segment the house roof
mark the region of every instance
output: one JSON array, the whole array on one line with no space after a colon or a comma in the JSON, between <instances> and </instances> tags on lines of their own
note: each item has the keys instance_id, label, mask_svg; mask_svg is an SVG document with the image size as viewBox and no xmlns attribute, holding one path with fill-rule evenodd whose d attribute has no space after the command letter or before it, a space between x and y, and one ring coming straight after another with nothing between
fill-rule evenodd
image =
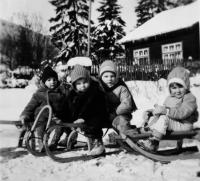
<instances>
[{"instance_id":1,"label":"house roof","mask_svg":"<svg viewBox=\"0 0 200 181\"><path fill-rule=\"evenodd\" d=\"M145 38L146 38L177 30L186 28L191 26L200 21L200 0L198 0L186 6L182 6L168 10L162 12L158 14L128 34L120 40L119 39L119 43L123 43L138 40Z\"/></svg>"}]
</instances>

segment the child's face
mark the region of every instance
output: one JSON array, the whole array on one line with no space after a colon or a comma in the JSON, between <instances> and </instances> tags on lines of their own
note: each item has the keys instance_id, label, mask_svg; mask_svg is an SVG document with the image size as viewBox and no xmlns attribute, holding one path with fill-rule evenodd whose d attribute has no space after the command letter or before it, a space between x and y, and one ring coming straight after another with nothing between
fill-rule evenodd
<instances>
[{"instance_id":1,"label":"child's face","mask_svg":"<svg viewBox=\"0 0 200 181\"><path fill-rule=\"evenodd\" d=\"M48 89L53 89L57 86L58 80L56 78L52 77L48 78L45 82L46 87L50 88Z\"/></svg>"},{"instance_id":2,"label":"child's face","mask_svg":"<svg viewBox=\"0 0 200 181\"><path fill-rule=\"evenodd\" d=\"M177 97L175 98L180 98L184 96L186 92L186 89L180 84L174 83L170 85L170 91L171 95Z\"/></svg>"},{"instance_id":3,"label":"child's face","mask_svg":"<svg viewBox=\"0 0 200 181\"><path fill-rule=\"evenodd\" d=\"M102 80L109 88L114 86L116 82L116 75L112 72L105 72L104 74L103 72L102 79Z\"/></svg>"},{"instance_id":4,"label":"child's face","mask_svg":"<svg viewBox=\"0 0 200 181\"><path fill-rule=\"evenodd\" d=\"M82 79L78 79L75 83L75 89L79 92L86 92L90 85L90 84L89 80L88 80L84 78L80 78Z\"/></svg>"}]
</instances>

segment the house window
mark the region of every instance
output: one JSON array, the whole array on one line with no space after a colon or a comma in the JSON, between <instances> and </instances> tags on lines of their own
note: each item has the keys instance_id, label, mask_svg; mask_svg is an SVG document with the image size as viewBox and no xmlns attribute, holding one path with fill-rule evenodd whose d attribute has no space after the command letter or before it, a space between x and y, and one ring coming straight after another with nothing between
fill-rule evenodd
<instances>
[{"instance_id":1,"label":"house window","mask_svg":"<svg viewBox=\"0 0 200 181\"><path fill-rule=\"evenodd\" d=\"M138 49L133 51L134 63L135 64L139 64L137 65L144 64L149 64L149 59L150 61L149 56L149 48L144 48L142 49Z\"/></svg>"},{"instance_id":2,"label":"house window","mask_svg":"<svg viewBox=\"0 0 200 181\"><path fill-rule=\"evenodd\" d=\"M162 45L162 58L165 62L165 60L180 59L183 59L183 55L182 42L177 42L175 43Z\"/></svg>"}]
</instances>

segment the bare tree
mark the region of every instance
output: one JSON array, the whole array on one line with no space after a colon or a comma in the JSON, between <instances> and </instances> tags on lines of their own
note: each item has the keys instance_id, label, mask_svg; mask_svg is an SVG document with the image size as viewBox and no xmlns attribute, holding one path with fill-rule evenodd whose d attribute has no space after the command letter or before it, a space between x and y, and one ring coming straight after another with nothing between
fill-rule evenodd
<instances>
[{"instance_id":1,"label":"bare tree","mask_svg":"<svg viewBox=\"0 0 200 181\"><path fill-rule=\"evenodd\" d=\"M19 66L20 65L27 65L33 67L38 67L41 61L45 59L50 58L52 59L57 53L56 48L51 44L50 37L44 34L46 31L43 25L43 20L41 16L36 14L17 13L13 15L12 20L14 22L21 25L16 29L18 29L16 34L15 35L15 40L12 41L16 41L15 58Z\"/></svg>"}]
</instances>

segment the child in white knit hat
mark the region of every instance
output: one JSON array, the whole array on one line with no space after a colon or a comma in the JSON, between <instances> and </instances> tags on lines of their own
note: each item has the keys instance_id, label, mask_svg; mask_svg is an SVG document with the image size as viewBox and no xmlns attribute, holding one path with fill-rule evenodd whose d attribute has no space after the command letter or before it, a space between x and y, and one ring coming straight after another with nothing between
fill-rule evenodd
<instances>
[{"instance_id":1,"label":"child in white knit hat","mask_svg":"<svg viewBox=\"0 0 200 181\"><path fill-rule=\"evenodd\" d=\"M159 144L159 142L166 133L167 130L172 131L185 131L193 129L193 123L198 120L197 104L195 96L190 92L190 85L189 74L188 70L182 67L176 67L170 72L168 76L167 83L169 90L170 95L165 99L163 106L155 105L155 109L149 110L146 111L143 116L146 122L149 118L151 114L152 115L150 128L153 136L147 140L143 141L143 140L138 143L150 151L157 151Z\"/></svg>"},{"instance_id":2,"label":"child in white knit hat","mask_svg":"<svg viewBox=\"0 0 200 181\"><path fill-rule=\"evenodd\" d=\"M134 101L132 96L128 88L124 82L119 78L117 67L113 61L107 60L108 61L104 61L100 67L99 75L101 84L106 95L107 101L107 106L109 114L109 120L114 128L115 128L120 132L126 134L131 134L132 130L130 125L130 121L132 117L132 112L136 110L137 108Z\"/></svg>"}]
</instances>

